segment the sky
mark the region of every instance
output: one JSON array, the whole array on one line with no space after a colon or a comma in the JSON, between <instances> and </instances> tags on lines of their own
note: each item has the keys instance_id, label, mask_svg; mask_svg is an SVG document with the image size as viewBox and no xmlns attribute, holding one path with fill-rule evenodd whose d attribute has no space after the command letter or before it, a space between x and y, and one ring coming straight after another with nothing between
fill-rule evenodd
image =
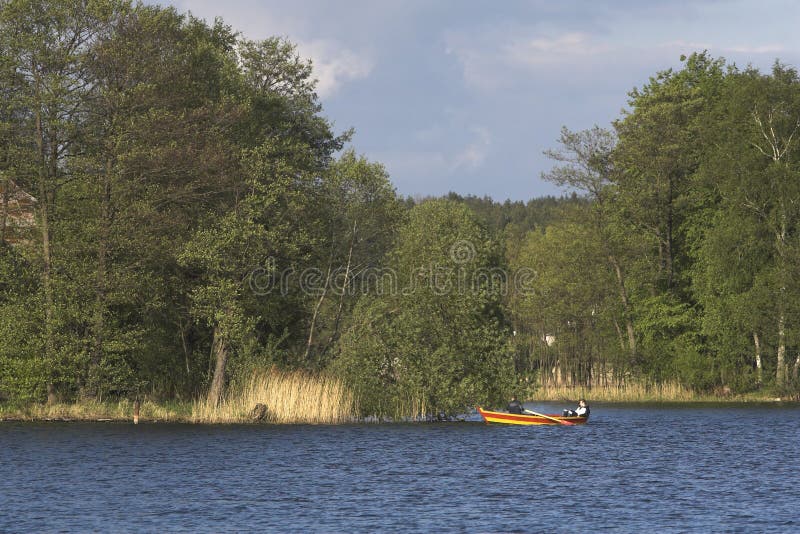
<instances>
[{"instance_id":1,"label":"sky","mask_svg":"<svg viewBox=\"0 0 800 534\"><path fill-rule=\"evenodd\" d=\"M163 0L165 4L210 21L218 16L250 40L282 35L297 45L300 55L312 59L323 113L332 121L338 134L353 127L356 133L350 145L357 153L385 166L397 190L403 196L441 195L451 192L519 201L563 192L540 178L552 165L542 151L555 147L562 125L576 131L597 125L609 128L627 104L627 93L661 70L680 67L680 55L703 50L743 67L749 65L768 71L776 59L795 68L800 64L800 3L790 0L734 1L712 0L685 1L609 0L583 1L369 0Z\"/></svg>"}]
</instances>

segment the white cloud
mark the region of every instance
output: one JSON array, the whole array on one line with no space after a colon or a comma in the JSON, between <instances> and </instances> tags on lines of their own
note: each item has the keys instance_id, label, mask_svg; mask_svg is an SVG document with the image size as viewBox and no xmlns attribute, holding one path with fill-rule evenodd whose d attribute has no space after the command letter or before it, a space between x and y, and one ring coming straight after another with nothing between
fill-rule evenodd
<instances>
[{"instance_id":1,"label":"white cloud","mask_svg":"<svg viewBox=\"0 0 800 534\"><path fill-rule=\"evenodd\" d=\"M303 39L304 36L314 35L313 18L301 10L279 9L274 6L266 5L260 9L252 9L243 2L232 2L222 8L216 0L171 0L181 10L190 11L196 16L211 21L220 14L224 14L224 20L248 39L259 40L274 36L283 36L296 44L301 57L313 59L313 76L318 79L317 94L322 98L331 96L346 83L365 78L370 74L373 68L373 62L367 53L354 51L335 38L321 39Z\"/></svg>"},{"instance_id":2,"label":"white cloud","mask_svg":"<svg viewBox=\"0 0 800 534\"><path fill-rule=\"evenodd\" d=\"M728 52L750 54L769 54L782 53L786 51L786 48L780 45L770 44L772 45L752 46L744 46L740 45L720 48L721 51Z\"/></svg>"},{"instance_id":3,"label":"white cloud","mask_svg":"<svg viewBox=\"0 0 800 534\"><path fill-rule=\"evenodd\" d=\"M626 77L635 83L632 73L644 73L679 66L677 62L680 55L708 49L714 55L730 58L784 55L791 50L783 45L764 43L726 45L703 39L684 39L644 42L637 45L605 35L597 35L580 32L547 33L530 27L520 28L500 34L491 30L475 35L453 32L448 33L446 52L460 63L463 80L467 87L488 94L496 94L514 90L527 91L531 96L539 91L548 92L552 86L578 90L584 87L612 87L616 90L616 80Z\"/></svg>"},{"instance_id":4,"label":"white cloud","mask_svg":"<svg viewBox=\"0 0 800 534\"><path fill-rule=\"evenodd\" d=\"M568 61L580 60L610 51L611 47L603 43L593 42L590 36L582 33L572 32L553 37L541 37L517 39L503 47L501 52L510 63L526 66L534 66L557 63Z\"/></svg>"},{"instance_id":5,"label":"white cloud","mask_svg":"<svg viewBox=\"0 0 800 534\"><path fill-rule=\"evenodd\" d=\"M456 58L462 69L463 79L468 86L481 91L492 92L526 84L533 80L558 79L567 77L567 81L580 77L592 77L599 65L607 64L620 51L625 52L624 48L613 46L588 34L579 32L567 32L555 35L543 35L530 27L500 35L492 31L477 36L451 32L447 35L446 53Z\"/></svg>"},{"instance_id":6,"label":"white cloud","mask_svg":"<svg viewBox=\"0 0 800 534\"><path fill-rule=\"evenodd\" d=\"M486 159L488 155L491 142L491 136L489 130L482 127L474 126L469 130L475 135L475 139L454 156L450 167L451 171L462 170L473 170L478 168Z\"/></svg>"},{"instance_id":7,"label":"white cloud","mask_svg":"<svg viewBox=\"0 0 800 534\"><path fill-rule=\"evenodd\" d=\"M715 45L709 42L704 42L677 40L663 43L659 46L662 48L695 51L706 50L724 53L747 54L751 54L755 55L762 54L777 54L786 52L788 50L783 45L773 44L758 45L754 46L750 45Z\"/></svg>"},{"instance_id":8,"label":"white cloud","mask_svg":"<svg viewBox=\"0 0 800 534\"><path fill-rule=\"evenodd\" d=\"M476 125L466 129L473 135L463 145L444 149L445 141L441 136L446 137L450 131L439 124L423 130L418 131L416 137L422 144L415 149L376 151L372 155L384 163L391 176L401 175L406 177L410 183L414 181L421 190L434 188L438 186L431 181L431 177L444 177L478 171L490 155L492 137L488 128ZM441 187L440 194L453 188L439 183ZM441 148L431 150L431 146Z\"/></svg>"},{"instance_id":9,"label":"white cloud","mask_svg":"<svg viewBox=\"0 0 800 534\"><path fill-rule=\"evenodd\" d=\"M470 47L448 46L446 50L446 54L454 56L461 66L463 78L467 85L475 88L490 91L503 87L507 78L497 75L497 63L489 52L479 48L475 49Z\"/></svg>"},{"instance_id":10,"label":"white cloud","mask_svg":"<svg viewBox=\"0 0 800 534\"><path fill-rule=\"evenodd\" d=\"M313 62L313 72L318 81L317 86L317 93L322 98L328 97L335 93L345 83L365 78L369 75L373 68L373 62L364 54L359 54L332 40L314 40L298 43L298 51L301 56L310 58Z\"/></svg>"}]
</instances>

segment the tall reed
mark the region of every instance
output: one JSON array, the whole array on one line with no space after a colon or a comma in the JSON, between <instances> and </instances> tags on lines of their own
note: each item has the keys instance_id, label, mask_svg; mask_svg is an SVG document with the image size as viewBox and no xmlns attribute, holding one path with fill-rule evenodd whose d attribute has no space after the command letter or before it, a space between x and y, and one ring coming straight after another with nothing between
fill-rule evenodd
<instances>
[{"instance_id":1,"label":"tall reed","mask_svg":"<svg viewBox=\"0 0 800 534\"><path fill-rule=\"evenodd\" d=\"M539 387L534 394L537 400L549 400L553 401L572 400L580 398L586 398L594 401L625 402L671 401L675 402L713 400L717 398L711 395L701 395L677 383L671 382L658 384L632 383L609 386L598 386L590 388L575 386L550 386L544 385Z\"/></svg>"},{"instance_id":2,"label":"tall reed","mask_svg":"<svg viewBox=\"0 0 800 534\"><path fill-rule=\"evenodd\" d=\"M423 395L407 395L399 395L385 403L383 412L379 414L377 420L381 421L385 420L398 421L416 421L425 420L428 415L428 406Z\"/></svg>"},{"instance_id":3,"label":"tall reed","mask_svg":"<svg viewBox=\"0 0 800 534\"><path fill-rule=\"evenodd\" d=\"M354 421L357 411L353 393L338 379L324 375L313 375L302 371L286 372L274 368L268 371L256 371L241 387L232 389L224 399L216 406L210 405L206 400L196 401L193 406L192 420L196 422L215 423L248 422L252 420L252 410L258 404L264 404L267 409L267 421L275 423L287 423L333 424Z\"/></svg>"}]
</instances>

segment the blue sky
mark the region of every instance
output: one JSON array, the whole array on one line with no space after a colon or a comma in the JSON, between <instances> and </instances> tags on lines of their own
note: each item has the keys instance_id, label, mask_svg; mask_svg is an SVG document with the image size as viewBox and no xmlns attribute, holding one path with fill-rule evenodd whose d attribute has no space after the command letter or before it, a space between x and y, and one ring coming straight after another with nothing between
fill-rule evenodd
<instances>
[{"instance_id":1,"label":"blue sky","mask_svg":"<svg viewBox=\"0 0 800 534\"><path fill-rule=\"evenodd\" d=\"M339 132L353 126L357 132L351 144L359 154L385 165L400 195L440 195L448 192L524 200L561 191L539 178L551 165L541 152L554 146L562 124L573 130L610 125L626 104L627 93L660 70L679 66L679 55L707 49L714 57L725 57L729 62L769 69L776 58L795 68L800 62L800 3L786 0L742 1L507 1L430 0L426 1L296 0L171 0L169 4L211 21L217 15L252 40L279 34L296 43L301 55L313 59L324 111Z\"/></svg>"}]
</instances>

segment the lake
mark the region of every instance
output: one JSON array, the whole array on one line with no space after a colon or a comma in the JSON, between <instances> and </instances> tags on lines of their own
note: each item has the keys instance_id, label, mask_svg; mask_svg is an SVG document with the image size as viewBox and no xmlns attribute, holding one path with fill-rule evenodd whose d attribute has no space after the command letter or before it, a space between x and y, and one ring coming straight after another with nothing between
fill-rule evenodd
<instances>
[{"instance_id":1,"label":"lake","mask_svg":"<svg viewBox=\"0 0 800 534\"><path fill-rule=\"evenodd\" d=\"M800 532L800 407L796 405L593 405L591 421L585 426L532 427L485 425L477 422L324 426L234 426L98 423L0 423L0 532L100 531L127 532L195 531L434 532L580 532L601 530L623 532ZM554 413L564 406L527 403L527 408Z\"/></svg>"}]
</instances>

